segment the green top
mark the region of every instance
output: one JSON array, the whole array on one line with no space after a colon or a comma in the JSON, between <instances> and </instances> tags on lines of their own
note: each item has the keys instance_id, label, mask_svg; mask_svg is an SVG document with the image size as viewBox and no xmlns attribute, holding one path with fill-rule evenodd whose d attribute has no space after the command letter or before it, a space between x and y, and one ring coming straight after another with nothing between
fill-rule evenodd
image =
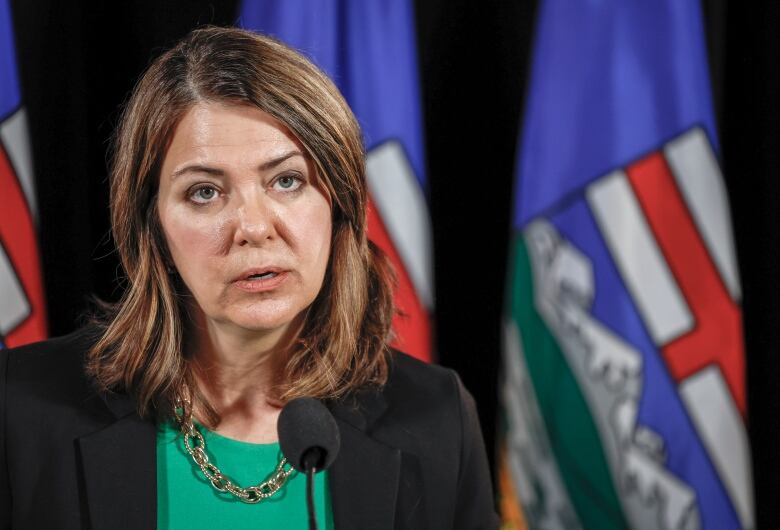
<instances>
[{"instance_id":1,"label":"green top","mask_svg":"<svg viewBox=\"0 0 780 530\"><path fill-rule=\"evenodd\" d=\"M256 504L245 504L228 493L221 493L212 487L185 449L183 438L176 424L171 420L158 426L157 441L158 530L190 530L228 528L233 530L252 529L308 529L308 517L306 505L306 477L295 471L289 476L283 488L271 497ZM281 458L280 444L253 444L226 438L195 424L206 440L206 451L211 461L235 483L242 487L259 484L272 474ZM325 471L315 475L315 506L319 530L330 530L334 528L330 494Z\"/></svg>"}]
</instances>

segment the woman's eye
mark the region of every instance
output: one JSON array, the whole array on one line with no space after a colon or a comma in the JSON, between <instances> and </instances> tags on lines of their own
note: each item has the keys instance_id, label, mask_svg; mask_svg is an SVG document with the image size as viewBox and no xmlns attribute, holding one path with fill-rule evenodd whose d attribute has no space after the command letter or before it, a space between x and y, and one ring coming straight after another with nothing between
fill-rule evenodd
<instances>
[{"instance_id":1,"label":"woman's eye","mask_svg":"<svg viewBox=\"0 0 780 530\"><path fill-rule=\"evenodd\" d=\"M278 177L274 184L274 187L280 190L288 192L297 190L301 186L303 181L300 177L293 175L285 175Z\"/></svg>"},{"instance_id":2,"label":"woman's eye","mask_svg":"<svg viewBox=\"0 0 780 530\"><path fill-rule=\"evenodd\" d=\"M190 194L190 199L196 203L203 204L211 201L218 195L218 191L213 187L208 186L205 186L194 189Z\"/></svg>"}]
</instances>

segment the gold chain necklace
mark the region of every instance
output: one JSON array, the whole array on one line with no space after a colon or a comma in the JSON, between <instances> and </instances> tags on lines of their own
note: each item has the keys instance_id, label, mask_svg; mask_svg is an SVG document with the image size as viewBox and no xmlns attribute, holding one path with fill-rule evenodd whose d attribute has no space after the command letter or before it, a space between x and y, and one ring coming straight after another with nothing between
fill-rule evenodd
<instances>
[{"instance_id":1,"label":"gold chain necklace","mask_svg":"<svg viewBox=\"0 0 780 530\"><path fill-rule=\"evenodd\" d=\"M190 413L185 417L181 403L182 401L180 397L176 402L174 413L184 439L185 448L195 462L200 468L204 476L217 491L229 493L245 503L254 504L272 496L283 487L290 475L294 470L283 456L270 478L254 486L243 488L234 483L231 479L221 472L217 466L210 462L206 450L206 443L202 434L194 426Z\"/></svg>"}]
</instances>

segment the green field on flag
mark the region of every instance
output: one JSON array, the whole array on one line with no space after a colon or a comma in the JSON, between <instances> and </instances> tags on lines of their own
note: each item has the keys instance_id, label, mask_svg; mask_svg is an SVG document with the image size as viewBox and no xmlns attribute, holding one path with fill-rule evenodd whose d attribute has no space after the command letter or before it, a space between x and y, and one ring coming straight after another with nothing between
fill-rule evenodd
<instances>
[{"instance_id":1,"label":"green field on flag","mask_svg":"<svg viewBox=\"0 0 780 530\"><path fill-rule=\"evenodd\" d=\"M533 273L524 237L519 233L513 242L510 266L510 316L519 328L527 367L555 458L569 497L583 528L590 530L628 529L596 427L582 392L556 339L535 309Z\"/></svg>"}]
</instances>

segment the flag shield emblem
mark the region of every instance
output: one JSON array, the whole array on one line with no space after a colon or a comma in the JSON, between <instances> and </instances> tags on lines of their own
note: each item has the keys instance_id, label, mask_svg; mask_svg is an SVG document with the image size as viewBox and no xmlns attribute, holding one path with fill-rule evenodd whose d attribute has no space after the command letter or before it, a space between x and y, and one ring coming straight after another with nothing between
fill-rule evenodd
<instances>
[{"instance_id":1,"label":"flag shield emblem","mask_svg":"<svg viewBox=\"0 0 780 530\"><path fill-rule=\"evenodd\" d=\"M506 428L506 466L532 528L636 528L659 529L752 528L752 497L748 444L744 424L745 410L744 361L739 282L733 248L725 189L715 155L704 129L694 126L655 150L582 186L523 224L514 244L509 319L507 323L503 391Z\"/></svg>"}]
</instances>

